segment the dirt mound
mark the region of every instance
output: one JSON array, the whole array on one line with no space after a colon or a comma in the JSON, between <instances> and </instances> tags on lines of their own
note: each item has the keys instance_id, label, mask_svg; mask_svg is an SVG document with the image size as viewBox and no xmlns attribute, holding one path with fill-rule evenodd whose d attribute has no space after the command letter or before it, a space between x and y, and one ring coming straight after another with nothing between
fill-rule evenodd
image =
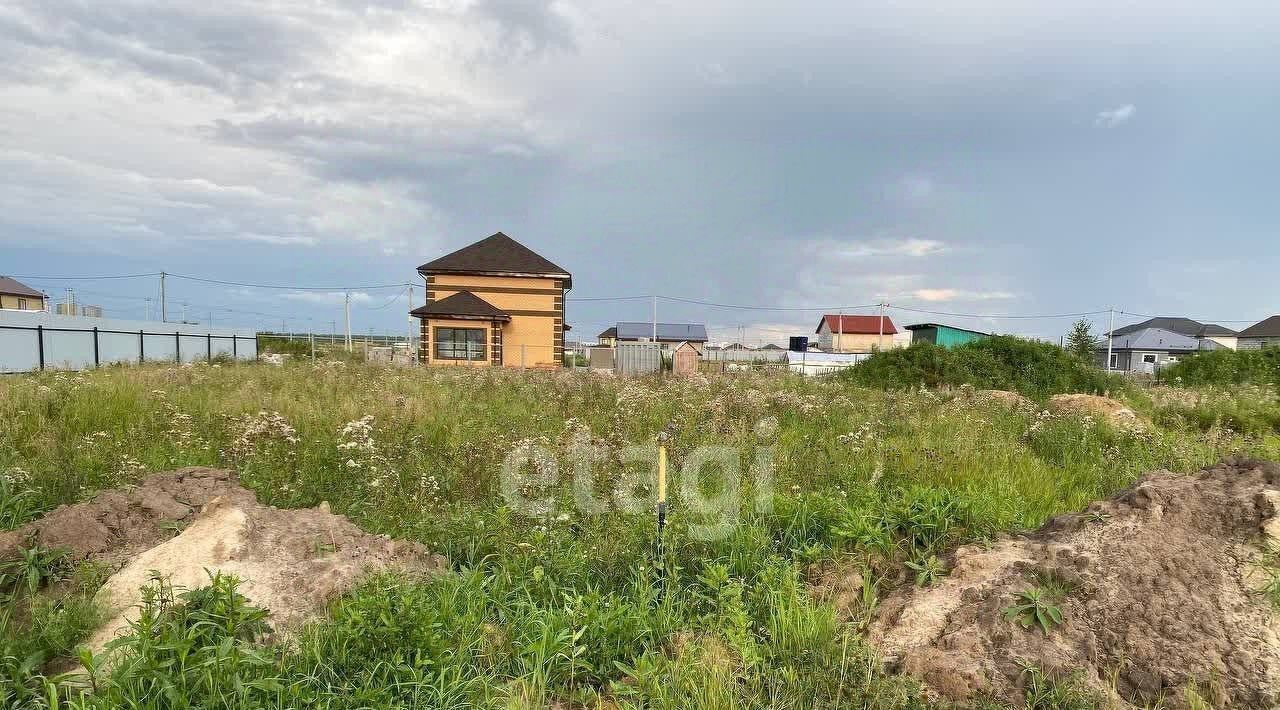
<instances>
[{"instance_id":1,"label":"dirt mound","mask_svg":"<svg viewBox=\"0 0 1280 710\"><path fill-rule=\"evenodd\" d=\"M104 492L88 502L59 508L34 523L0 537L0 560L33 539L43 546L68 548L76 558L99 560L119 567L98 593L96 600L111 616L88 643L96 652L127 626L141 600L140 588L148 583L154 569L167 576L175 587L193 588L207 584L210 572L232 573L241 579L240 592L253 603L270 610L272 626L284 630L322 611L329 601L351 588L366 573L391 566L420 572L445 568L444 558L427 554L422 546L365 533L344 517L331 513L325 503L315 508L285 510L259 504L252 492L240 486L231 472L212 469L192 468L150 476L135 488Z\"/></svg>"},{"instance_id":2,"label":"dirt mound","mask_svg":"<svg viewBox=\"0 0 1280 710\"><path fill-rule=\"evenodd\" d=\"M890 665L919 677L938 694L959 702L988 694L1012 702L1021 701L1028 663L1054 675L1081 672L1081 681L1119 706L1183 703L1183 688L1195 684L1210 688L1220 707L1271 708L1280 698L1280 624L1267 599L1256 593L1266 577L1259 569L1268 535L1280 532L1280 465L1233 459L1190 476L1161 472L1151 474L1115 499L1093 503L1085 512L1056 517L1035 533L986 546L970 545L956 550L949 575L927 588L904 587L890 594L869 634ZM1003 612L1020 601L1017 593L1038 587L1057 590L1062 623L1046 634L1037 627L1026 630Z\"/></svg>"},{"instance_id":3,"label":"dirt mound","mask_svg":"<svg viewBox=\"0 0 1280 710\"><path fill-rule=\"evenodd\" d=\"M1036 409L1036 404L1026 397L1016 392L1000 390L979 390L974 395L977 400L1002 405L1011 409L1030 410Z\"/></svg>"},{"instance_id":4,"label":"dirt mound","mask_svg":"<svg viewBox=\"0 0 1280 710\"><path fill-rule=\"evenodd\" d=\"M1118 428L1143 428L1148 425L1138 414L1124 404L1116 400L1101 396L1085 394L1061 394L1051 397L1047 405L1049 411L1055 414L1083 417L1088 416L1103 420Z\"/></svg>"}]
</instances>

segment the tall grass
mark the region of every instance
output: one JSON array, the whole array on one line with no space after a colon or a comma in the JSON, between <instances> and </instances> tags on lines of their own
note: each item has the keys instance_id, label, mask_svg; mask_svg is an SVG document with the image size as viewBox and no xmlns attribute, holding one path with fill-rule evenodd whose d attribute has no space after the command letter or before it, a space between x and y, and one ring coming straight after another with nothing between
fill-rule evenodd
<instances>
[{"instance_id":1,"label":"tall grass","mask_svg":"<svg viewBox=\"0 0 1280 710\"><path fill-rule=\"evenodd\" d=\"M1196 353L1160 370L1159 374L1161 381L1189 386L1216 385L1220 386L1246 384L1275 385L1280 384L1280 348L1271 347L1253 350L1233 350L1225 349Z\"/></svg>"},{"instance_id":2,"label":"tall grass","mask_svg":"<svg viewBox=\"0 0 1280 710\"><path fill-rule=\"evenodd\" d=\"M1126 388L1122 378L1109 375L1056 345L1031 341L1011 336L994 336L950 348L941 347L927 342L915 343L911 347L878 352L857 367L846 370L841 375L849 381L863 385L890 388L908 388L969 385L979 389L996 389L1016 391L1033 398L1041 399L1054 394L1074 392L1092 393L1119 392Z\"/></svg>"},{"instance_id":3,"label":"tall grass","mask_svg":"<svg viewBox=\"0 0 1280 710\"><path fill-rule=\"evenodd\" d=\"M890 576L965 542L1028 526L1116 491L1149 469L1191 470L1231 453L1277 455L1275 434L1202 427L1174 410L1207 411L1212 398L1179 404L1155 396L1134 399L1158 424L1139 433L930 391L868 389L838 378L814 380L762 375L712 378L617 379L585 373L383 369L309 361L285 365L209 365L107 369L83 374L53 373L0 380L0 513L11 528L55 506L183 464L234 467L263 502L287 508L326 502L367 529L419 541L451 558L456 573L429 580L384 575L371 579L283 648L262 644L260 616L223 577L193 595L157 585L141 623L117 645L127 662L94 673L91 683L47 680L90 623L70 623L48 640L0 647L12 688L26 688L20 703L88 707L573 707L696 708L924 707L912 681L884 675L856 629L806 593L808 565L848 555ZM707 517L673 498L664 558L655 559L653 514L610 507L594 514L575 506L567 454L584 438L596 446L595 491L599 495L623 483L640 492L650 485L648 460L626 461L624 445L649 442L671 423L672 492L681 490L680 466L699 445L725 445L740 453L744 468L765 453L774 463L769 507L744 506L726 538L705 541L692 532ZM499 470L508 451L529 444L543 445L564 463L559 482L546 488L552 506L538 517L522 516L500 496ZM23 637L36 616L22 612L7 618L6 636ZM751 502L762 489L749 479L742 494ZM0 690L0 699L18 703L16 692Z\"/></svg>"}]
</instances>

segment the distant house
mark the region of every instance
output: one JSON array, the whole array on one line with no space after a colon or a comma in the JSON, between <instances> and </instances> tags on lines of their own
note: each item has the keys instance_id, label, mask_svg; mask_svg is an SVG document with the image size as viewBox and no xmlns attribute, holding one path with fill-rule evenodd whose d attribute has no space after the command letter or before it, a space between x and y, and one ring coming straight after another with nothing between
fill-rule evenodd
<instances>
[{"instance_id":1,"label":"distant house","mask_svg":"<svg viewBox=\"0 0 1280 710\"><path fill-rule=\"evenodd\" d=\"M656 323L656 341L668 347L685 342L696 344L700 349L709 341L705 325L682 323ZM655 342L655 325L651 322L618 322L614 328L617 343Z\"/></svg>"},{"instance_id":2,"label":"distant house","mask_svg":"<svg viewBox=\"0 0 1280 710\"><path fill-rule=\"evenodd\" d=\"M782 351L786 349L774 343L769 343L762 346L758 349L762 351Z\"/></svg>"},{"instance_id":3,"label":"distant house","mask_svg":"<svg viewBox=\"0 0 1280 710\"><path fill-rule=\"evenodd\" d=\"M894 337L899 331L888 316L827 314L823 316L815 332L818 337L818 347L825 352L844 353L867 353L877 350L887 350L898 346Z\"/></svg>"},{"instance_id":4,"label":"distant house","mask_svg":"<svg viewBox=\"0 0 1280 710\"><path fill-rule=\"evenodd\" d=\"M1237 332L1216 324L1207 324L1181 317L1159 317L1116 329L1110 335L1111 361L1107 363L1107 339L1106 335L1096 349L1098 364L1117 371L1151 373L1160 367L1175 362L1191 353L1220 349L1234 349L1237 344Z\"/></svg>"},{"instance_id":5,"label":"distant house","mask_svg":"<svg viewBox=\"0 0 1280 710\"><path fill-rule=\"evenodd\" d=\"M1268 318L1238 333L1238 348L1251 350L1266 347L1280 346L1280 315Z\"/></svg>"},{"instance_id":6,"label":"distant house","mask_svg":"<svg viewBox=\"0 0 1280 710\"><path fill-rule=\"evenodd\" d=\"M426 304L409 312L421 320L419 353L421 362L432 365L485 365L515 367L560 367L563 361L565 322L564 294L573 286L570 273L501 232L418 267L426 285Z\"/></svg>"},{"instance_id":7,"label":"distant house","mask_svg":"<svg viewBox=\"0 0 1280 710\"><path fill-rule=\"evenodd\" d=\"M598 334L597 339L598 345L604 347L613 347L617 341L617 328L616 327L610 327Z\"/></svg>"},{"instance_id":8,"label":"distant house","mask_svg":"<svg viewBox=\"0 0 1280 710\"><path fill-rule=\"evenodd\" d=\"M970 342L990 337L989 333L935 323L920 323L906 326L906 329L912 332L912 343L927 342L943 347L950 348Z\"/></svg>"},{"instance_id":9,"label":"distant house","mask_svg":"<svg viewBox=\"0 0 1280 710\"><path fill-rule=\"evenodd\" d=\"M46 311L46 295L43 293L7 276L0 276L0 309L32 311Z\"/></svg>"}]
</instances>

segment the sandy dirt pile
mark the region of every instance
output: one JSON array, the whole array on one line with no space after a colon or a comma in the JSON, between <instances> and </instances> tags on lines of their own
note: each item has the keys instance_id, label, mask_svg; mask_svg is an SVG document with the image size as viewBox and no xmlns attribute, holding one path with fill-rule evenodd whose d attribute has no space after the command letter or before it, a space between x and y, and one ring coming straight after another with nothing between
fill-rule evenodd
<instances>
[{"instance_id":1,"label":"sandy dirt pile","mask_svg":"<svg viewBox=\"0 0 1280 710\"><path fill-rule=\"evenodd\" d=\"M1089 416L1105 421L1118 428L1140 429L1146 427L1150 424L1124 404L1116 400L1101 396L1085 394L1061 394L1051 397L1047 404L1048 410L1055 414L1080 417Z\"/></svg>"},{"instance_id":2,"label":"sandy dirt pile","mask_svg":"<svg viewBox=\"0 0 1280 710\"><path fill-rule=\"evenodd\" d=\"M96 652L126 627L142 597L138 589L148 583L152 569L169 576L174 587L194 588L209 583L207 570L234 574L242 580L239 591L253 603L268 609L275 629L286 629L322 612L328 602L348 590L367 572L392 567L413 571L434 571L446 568L444 558L428 554L420 545L365 533L343 517L330 512L326 503L315 508L285 510L259 504L252 492L240 486L233 472L213 469L191 468L150 476L136 487L103 492L89 502L60 507L24 528L0 535L0 560L15 555L17 548L32 541L44 546L68 549L76 559L100 560L118 568L97 595L97 600L112 616L88 643Z\"/></svg>"},{"instance_id":3,"label":"sandy dirt pile","mask_svg":"<svg viewBox=\"0 0 1280 710\"><path fill-rule=\"evenodd\" d=\"M950 700L965 701L987 694L1015 703L1022 698L1026 663L1058 675L1081 671L1081 680L1119 707L1149 706L1162 698L1168 707L1181 707L1184 687L1193 683L1217 696L1218 707L1271 708L1280 700L1280 619L1257 591L1267 576L1258 568L1267 539L1280 533L1280 464L1233 459L1193 475L1154 472L1114 499L1094 503L1084 512L1056 517L1035 533L987 545L959 547L948 575L926 588L905 586L888 595L869 633L889 665L920 678L934 691ZM1064 622L1046 635L1037 628L1027 630L1002 614L1020 592L1043 584L1051 579L1068 590L1058 603Z\"/></svg>"},{"instance_id":4,"label":"sandy dirt pile","mask_svg":"<svg viewBox=\"0 0 1280 710\"><path fill-rule=\"evenodd\" d=\"M974 393L974 397L978 400L1001 405L1010 409L1034 411L1038 406L1031 400L1017 392L1001 390L979 390Z\"/></svg>"}]
</instances>

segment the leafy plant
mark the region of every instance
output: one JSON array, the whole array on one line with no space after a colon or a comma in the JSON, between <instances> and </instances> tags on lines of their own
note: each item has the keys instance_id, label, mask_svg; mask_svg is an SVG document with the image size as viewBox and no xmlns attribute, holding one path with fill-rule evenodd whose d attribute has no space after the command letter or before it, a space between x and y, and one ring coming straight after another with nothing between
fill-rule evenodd
<instances>
[{"instance_id":1,"label":"leafy plant","mask_svg":"<svg viewBox=\"0 0 1280 710\"><path fill-rule=\"evenodd\" d=\"M1024 665L1024 673L1027 677L1024 710L1096 710L1100 705L1100 700L1096 695L1085 688L1078 673L1061 677L1052 677L1034 665Z\"/></svg>"},{"instance_id":2,"label":"leafy plant","mask_svg":"<svg viewBox=\"0 0 1280 710\"><path fill-rule=\"evenodd\" d=\"M7 530L15 528L25 523L37 514L39 509L34 493L29 490L20 490L12 483L7 475L0 473L0 530Z\"/></svg>"},{"instance_id":3,"label":"leafy plant","mask_svg":"<svg viewBox=\"0 0 1280 710\"><path fill-rule=\"evenodd\" d=\"M1006 619L1015 620L1026 630L1038 625L1046 636L1055 627L1063 622L1062 610L1053 603L1050 593L1042 587L1035 587L1018 592L1015 596L1015 604L1004 609L1003 614Z\"/></svg>"},{"instance_id":4,"label":"leafy plant","mask_svg":"<svg viewBox=\"0 0 1280 710\"><path fill-rule=\"evenodd\" d=\"M58 580L69 569L66 563L67 551L46 548L39 545L19 549L19 557L0 564L0 590L9 592L24 591L29 595L34 595L46 582Z\"/></svg>"},{"instance_id":5,"label":"leafy plant","mask_svg":"<svg viewBox=\"0 0 1280 710\"><path fill-rule=\"evenodd\" d=\"M945 574L945 568L936 555L931 555L925 558L907 562L906 566L915 573L915 585L922 587L928 586Z\"/></svg>"}]
</instances>

